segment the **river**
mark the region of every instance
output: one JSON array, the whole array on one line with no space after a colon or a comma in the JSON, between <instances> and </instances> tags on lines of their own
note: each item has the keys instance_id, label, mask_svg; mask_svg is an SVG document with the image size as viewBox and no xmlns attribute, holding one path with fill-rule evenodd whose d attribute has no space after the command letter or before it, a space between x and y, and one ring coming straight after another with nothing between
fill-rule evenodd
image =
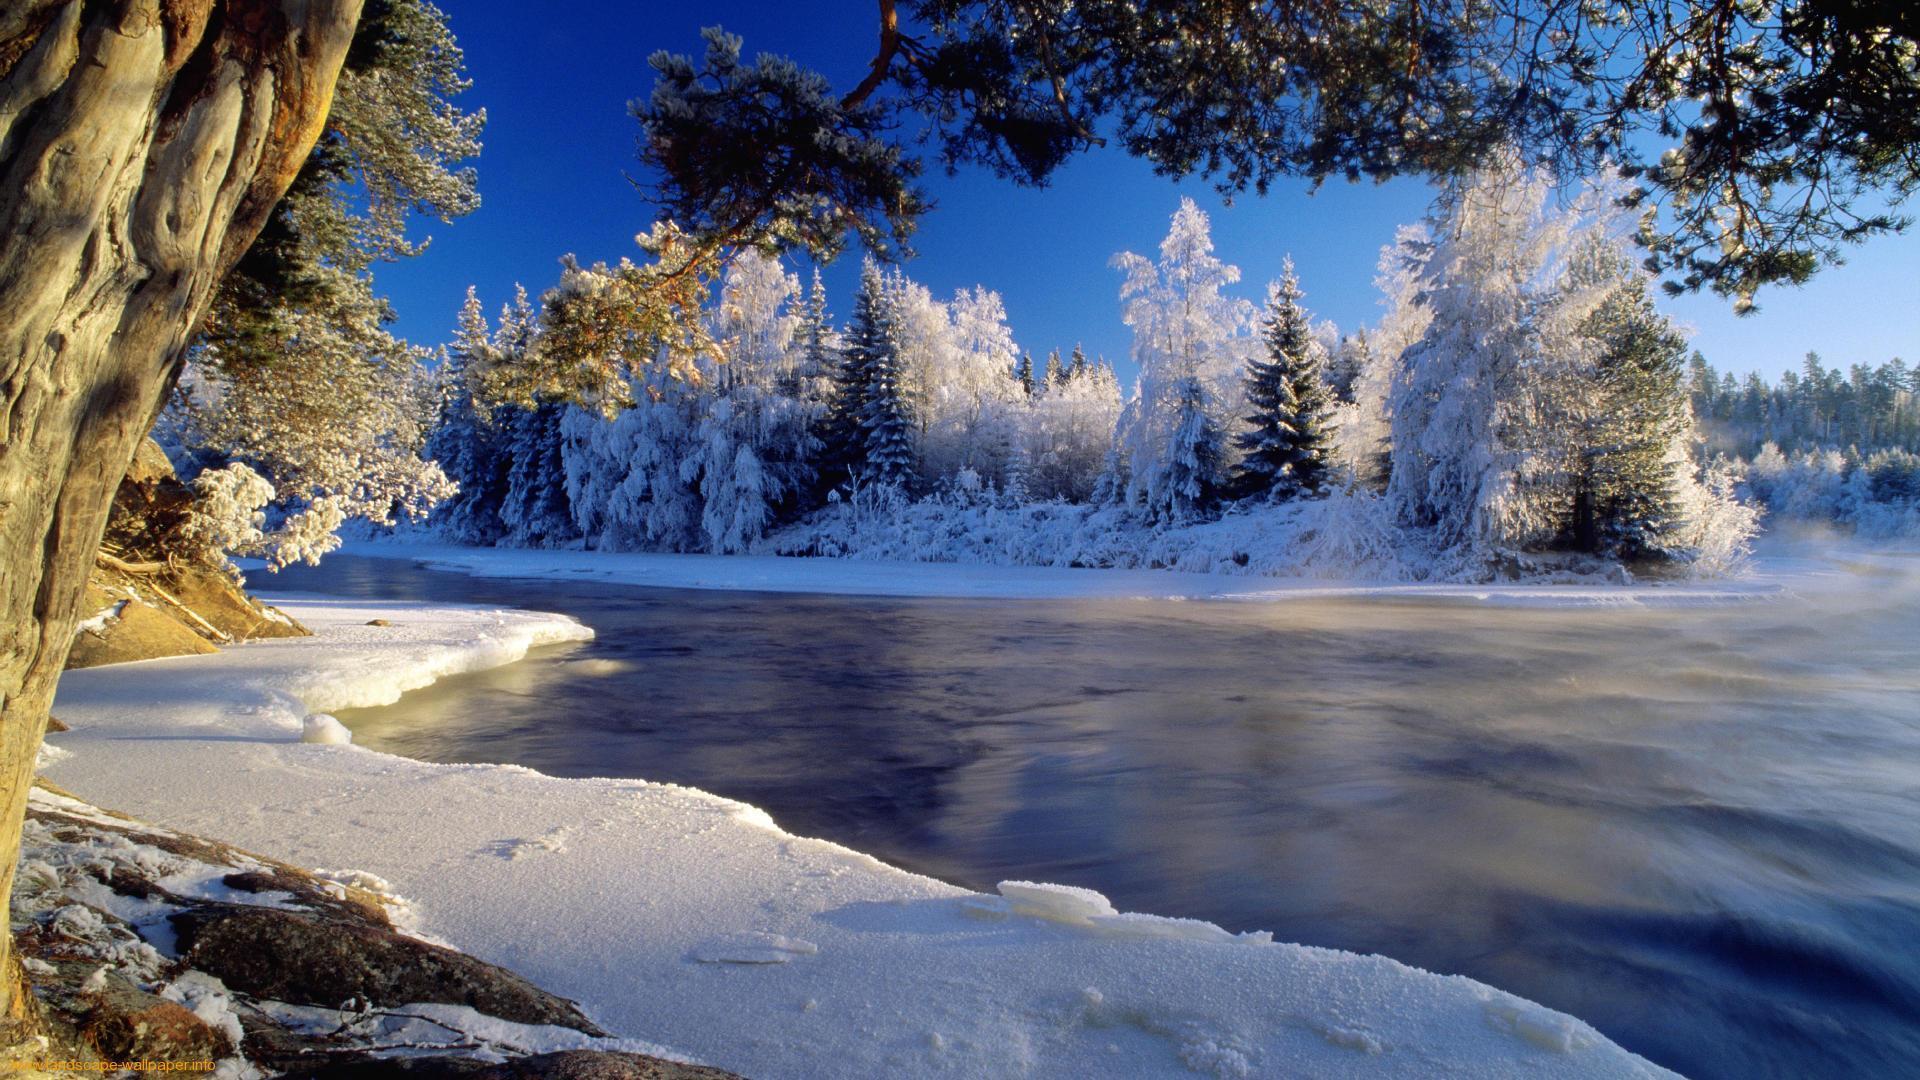
<instances>
[{"instance_id":1,"label":"river","mask_svg":"<svg viewBox=\"0 0 1920 1080\"><path fill-rule=\"evenodd\" d=\"M1514 608L1382 599L1307 599L1275 603L891 599L638 588L604 584L476 579L382 559L338 556L255 585L365 597L482 603L568 612L598 630L593 643L542 650L519 664L448 679L391 707L341 713L361 745L434 762L514 762L560 776L612 775L687 784L762 806L790 831L829 839L972 888L1015 877L1094 887L1124 909L1194 917L1304 943L1386 955L1429 970L1471 976L1580 1017L1651 1060L1699 1078L1920 1075L1920 560L1861 561L1775 600L1692 608Z\"/></svg>"}]
</instances>

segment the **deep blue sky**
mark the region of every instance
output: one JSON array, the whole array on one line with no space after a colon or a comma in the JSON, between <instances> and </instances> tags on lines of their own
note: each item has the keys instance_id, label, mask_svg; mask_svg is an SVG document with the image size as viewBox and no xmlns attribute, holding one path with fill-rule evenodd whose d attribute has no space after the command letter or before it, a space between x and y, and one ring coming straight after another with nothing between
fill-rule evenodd
<instances>
[{"instance_id":1,"label":"deep blue sky","mask_svg":"<svg viewBox=\"0 0 1920 1080\"><path fill-rule=\"evenodd\" d=\"M783 52L848 87L858 80L872 49L871 0L644 2L444 0L475 83L464 104L489 112L485 151L479 160L482 209L452 224L423 223L434 243L424 256L377 270L378 286L396 305L399 333L423 345L446 341L468 284L476 285L491 312L522 282L536 295L556 279L558 257L570 252L589 262L639 254L631 239L651 221L652 211L630 182L638 129L625 105L652 89L646 57L657 48L695 52L700 27L717 23L746 38L746 52ZM1247 196L1226 208L1203 182L1174 184L1115 150L1074 160L1046 190L1021 189L976 169L951 178L933 171L925 182L938 207L924 220L908 272L942 297L976 282L1002 292L1017 341L1034 354L1084 341L1088 352L1124 360L1130 338L1117 313L1118 275L1106 262L1123 248L1152 255L1181 194L1192 195L1213 215L1217 250L1244 271L1243 294L1256 300L1286 254L1293 254L1315 315L1349 328L1373 321L1378 310L1371 282L1376 253L1398 224L1418 219L1431 195L1426 185L1408 180L1383 186L1334 183L1311 195L1303 181L1281 184L1265 198ZM1920 234L1873 241L1805 289L1763 292L1760 315L1735 319L1726 301L1706 295L1667 303L1667 310L1696 331L1695 343L1720 368L1776 375L1813 348L1831 365L1920 357ZM850 256L827 273L834 313L845 318L858 257Z\"/></svg>"}]
</instances>

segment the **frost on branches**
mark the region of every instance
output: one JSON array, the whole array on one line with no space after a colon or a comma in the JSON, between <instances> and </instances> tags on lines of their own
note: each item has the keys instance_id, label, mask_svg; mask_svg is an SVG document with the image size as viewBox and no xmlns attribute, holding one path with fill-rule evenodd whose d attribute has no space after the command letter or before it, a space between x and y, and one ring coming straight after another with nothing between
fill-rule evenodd
<instances>
[{"instance_id":1,"label":"frost on branches","mask_svg":"<svg viewBox=\"0 0 1920 1080\"><path fill-rule=\"evenodd\" d=\"M759 552L1081 566L1153 567L1402 580L1620 577L1624 568L1722 573L1737 569L1755 527L1734 467L1702 468L1680 360L1684 340L1654 307L1646 278L1625 254L1603 197L1561 210L1533 176L1505 167L1457 184L1428 224L1403 230L1380 256L1381 319L1350 334L1310 321L1294 274L1271 286L1265 319L1234 291L1240 273L1214 256L1207 217L1189 200L1179 206L1157 260L1121 254L1121 310L1140 370L1129 395L1106 363L1052 348L1039 371L1014 338L999 294L974 286L941 301L901 271L866 263L845 326L835 326L817 273L809 290L772 258L734 252L711 297L697 288L699 330L668 340L634 330L630 270L566 262L561 282L536 305L519 298L490 327L471 298L443 371L431 451L461 486L435 518L445 535L467 542L720 553ZM565 393L522 379L554 364L576 366Z\"/></svg>"}]
</instances>

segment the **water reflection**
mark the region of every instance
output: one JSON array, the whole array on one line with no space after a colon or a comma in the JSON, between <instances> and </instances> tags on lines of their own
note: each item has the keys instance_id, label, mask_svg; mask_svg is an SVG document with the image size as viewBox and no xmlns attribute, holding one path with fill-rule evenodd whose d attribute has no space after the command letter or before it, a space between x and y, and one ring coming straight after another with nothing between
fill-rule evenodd
<instances>
[{"instance_id":1,"label":"water reflection","mask_svg":"<svg viewBox=\"0 0 1920 1080\"><path fill-rule=\"evenodd\" d=\"M274 586L548 608L576 614L600 630L599 640L442 683L389 708L341 714L362 744L430 760L517 762L559 775L623 775L689 784L762 805L790 830L838 840L910 867L975 887L1016 876L1089 885L1131 909L1195 916L1302 942L1387 954L1432 970L1469 974L1581 1016L1653 1060L1699 1077L1920 1074L1920 678L1910 660L1920 633L1915 570L1890 563L1851 568L1811 595L1774 603L1685 611L1488 609L1372 600L1271 605L883 600L612 588L596 584L481 581L344 556Z\"/></svg>"}]
</instances>

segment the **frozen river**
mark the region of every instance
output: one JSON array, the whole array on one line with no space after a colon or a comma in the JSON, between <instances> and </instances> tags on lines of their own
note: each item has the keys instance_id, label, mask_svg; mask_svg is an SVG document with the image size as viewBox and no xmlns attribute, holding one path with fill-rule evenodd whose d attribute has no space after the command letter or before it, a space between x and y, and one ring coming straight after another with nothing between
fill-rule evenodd
<instances>
[{"instance_id":1,"label":"frozen river","mask_svg":"<svg viewBox=\"0 0 1920 1080\"><path fill-rule=\"evenodd\" d=\"M621 775L690 785L763 806L789 831L825 837L974 888L1019 877L1094 887L1125 909L1183 915L1474 977L1586 1019L1627 1048L1695 1077L1920 1075L1920 561L1888 558L1840 569L1774 600L1684 609L1495 607L1376 598L1244 603L899 599L638 588L604 583L475 579L380 559L340 556L256 585L370 597L474 602L568 612L596 628L598 640L435 684L392 707L341 714L360 744L431 761L517 762L559 776Z\"/></svg>"}]
</instances>

